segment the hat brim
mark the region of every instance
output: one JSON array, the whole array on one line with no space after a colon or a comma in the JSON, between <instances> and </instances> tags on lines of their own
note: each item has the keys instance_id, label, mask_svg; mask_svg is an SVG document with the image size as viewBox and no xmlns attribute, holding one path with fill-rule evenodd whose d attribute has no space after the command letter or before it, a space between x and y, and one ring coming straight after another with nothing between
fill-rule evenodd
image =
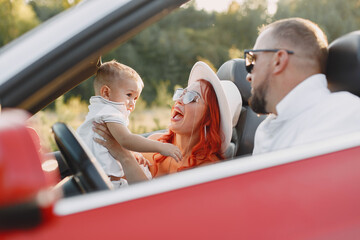
<instances>
[{"instance_id":1,"label":"hat brim","mask_svg":"<svg viewBox=\"0 0 360 240\"><path fill-rule=\"evenodd\" d=\"M192 83L201 79L203 79L211 83L214 89L216 94L219 107L220 115L220 128L224 136L223 136L221 148L222 153L225 153L230 144L231 139L232 135L232 119L229 105L224 91L220 81L216 74L206 63L199 61L193 67L190 73L188 84L189 85Z\"/></svg>"}]
</instances>

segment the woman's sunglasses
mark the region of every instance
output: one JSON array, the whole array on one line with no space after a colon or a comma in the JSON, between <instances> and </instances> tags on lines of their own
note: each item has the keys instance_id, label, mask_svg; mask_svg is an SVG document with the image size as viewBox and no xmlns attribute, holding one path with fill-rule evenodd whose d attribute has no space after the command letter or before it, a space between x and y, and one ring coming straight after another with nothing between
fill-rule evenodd
<instances>
[{"instance_id":1,"label":"woman's sunglasses","mask_svg":"<svg viewBox=\"0 0 360 240\"><path fill-rule=\"evenodd\" d=\"M284 49L258 49L254 50L250 49L246 49L245 51L244 49L244 56L246 69L248 73L251 73L255 64L256 59L253 53L256 52L277 52ZM294 54L294 52L289 50L284 50L289 54Z\"/></svg>"},{"instance_id":2,"label":"woman's sunglasses","mask_svg":"<svg viewBox=\"0 0 360 240\"><path fill-rule=\"evenodd\" d=\"M195 91L179 88L180 89L176 89L173 96L173 101L177 101L181 99L182 97L182 102L183 104L187 104L193 102L197 102L200 97L201 97L199 93Z\"/></svg>"}]
</instances>

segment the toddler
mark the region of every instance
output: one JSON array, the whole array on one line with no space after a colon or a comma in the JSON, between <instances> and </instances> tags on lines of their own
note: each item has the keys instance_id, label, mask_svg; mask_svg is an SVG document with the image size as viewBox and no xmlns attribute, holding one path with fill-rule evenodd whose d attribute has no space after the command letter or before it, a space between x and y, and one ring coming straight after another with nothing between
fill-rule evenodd
<instances>
[{"instance_id":1,"label":"toddler","mask_svg":"<svg viewBox=\"0 0 360 240\"><path fill-rule=\"evenodd\" d=\"M76 130L93 153L116 188L127 185L120 162L113 158L107 149L94 141L94 137L101 138L92 129L94 121L99 122L104 122L115 139L124 147L129 150L137 152L157 152L165 156L169 156L180 162L182 157L180 150L175 145L148 139L139 135L132 134L127 127L129 114L135 109L135 104L140 95L144 84L138 73L131 68L114 60L101 64L96 73L94 83L95 96L90 97L89 112L86 117L85 122Z\"/></svg>"}]
</instances>

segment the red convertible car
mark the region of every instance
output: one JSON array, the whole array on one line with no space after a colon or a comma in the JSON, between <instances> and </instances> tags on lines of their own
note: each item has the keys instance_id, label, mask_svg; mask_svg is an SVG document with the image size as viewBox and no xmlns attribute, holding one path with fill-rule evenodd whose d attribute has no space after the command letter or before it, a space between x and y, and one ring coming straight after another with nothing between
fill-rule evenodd
<instances>
[{"instance_id":1,"label":"red convertible car","mask_svg":"<svg viewBox=\"0 0 360 240\"><path fill-rule=\"evenodd\" d=\"M99 56L120 44L142 29L188 0L121 0L115 1L88 1L59 15L4 47L0 51L0 100L2 107L0 122L0 239L139 239L360 239L360 132L260 155L252 156L254 132L265 116L258 116L249 108L247 101L250 95L250 86L246 79L245 67L242 59L229 60L220 67L217 74L221 80L233 80L239 88L243 99L243 108L238 123L233 132L233 138L236 154L233 158L214 164L135 184L123 189L112 190L108 180L92 155L83 145L75 132L63 123L57 123L51 128L60 152L41 154L37 133L26 125L25 120L93 74ZM342 36L330 44L327 74L330 88L334 91L346 90L360 96L360 31Z\"/></svg>"}]
</instances>

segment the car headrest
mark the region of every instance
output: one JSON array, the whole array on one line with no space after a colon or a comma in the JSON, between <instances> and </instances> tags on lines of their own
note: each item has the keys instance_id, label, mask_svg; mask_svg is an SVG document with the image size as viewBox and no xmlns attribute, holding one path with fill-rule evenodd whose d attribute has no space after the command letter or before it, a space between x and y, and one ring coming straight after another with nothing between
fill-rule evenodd
<instances>
[{"instance_id":1,"label":"car headrest","mask_svg":"<svg viewBox=\"0 0 360 240\"><path fill-rule=\"evenodd\" d=\"M243 106L244 105L248 105L248 100L251 95L251 83L246 80L247 72L245 68L245 60L243 59L231 59L233 60L229 60L222 65L218 70L217 74L220 80L229 80L235 83L235 84L238 88L242 97Z\"/></svg>"},{"instance_id":2,"label":"car headrest","mask_svg":"<svg viewBox=\"0 0 360 240\"><path fill-rule=\"evenodd\" d=\"M329 46L329 54L327 63L326 74L328 82L329 88L332 91L348 91L360 97L360 31L355 31L339 38L333 41Z\"/></svg>"}]
</instances>

